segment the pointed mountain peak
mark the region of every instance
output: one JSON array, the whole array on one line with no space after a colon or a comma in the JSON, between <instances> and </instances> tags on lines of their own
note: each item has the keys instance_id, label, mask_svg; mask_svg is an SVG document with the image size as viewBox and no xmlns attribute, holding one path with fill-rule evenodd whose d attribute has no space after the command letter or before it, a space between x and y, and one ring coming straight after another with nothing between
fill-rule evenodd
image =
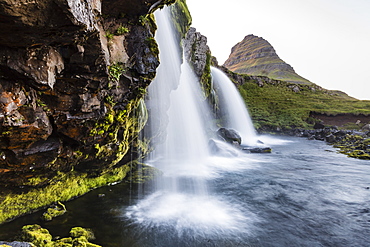
<instances>
[{"instance_id":1,"label":"pointed mountain peak","mask_svg":"<svg viewBox=\"0 0 370 247\"><path fill-rule=\"evenodd\" d=\"M246 36L245 36L243 40L235 45L232 49L228 59L225 61L224 66L230 70L237 73L269 77L273 79L294 83L303 84L311 84L311 82L297 74L292 67L281 59L280 58L271 44L266 40L260 37L251 34Z\"/></svg>"}]
</instances>

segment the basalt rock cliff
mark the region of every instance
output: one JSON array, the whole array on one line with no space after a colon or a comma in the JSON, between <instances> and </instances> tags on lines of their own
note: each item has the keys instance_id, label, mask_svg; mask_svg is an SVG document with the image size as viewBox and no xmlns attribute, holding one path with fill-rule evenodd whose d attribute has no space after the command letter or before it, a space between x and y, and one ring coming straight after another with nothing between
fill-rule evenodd
<instances>
[{"instance_id":1,"label":"basalt rock cliff","mask_svg":"<svg viewBox=\"0 0 370 247\"><path fill-rule=\"evenodd\" d=\"M138 156L138 149L146 152L146 144L138 140L138 133L144 126L147 116L143 97L145 89L155 76L155 72L159 62L157 45L154 39L156 25L152 13L156 9L173 3L177 0L94 0L90 1L78 0L24 0L18 1L0 0L0 201L0 223L15 217L59 200L66 200L82 194L93 188L122 179L135 165L134 161ZM172 12L183 14L182 21L176 24L185 33L190 22L184 1L178 0Z\"/></svg>"},{"instance_id":2,"label":"basalt rock cliff","mask_svg":"<svg viewBox=\"0 0 370 247\"><path fill-rule=\"evenodd\" d=\"M280 58L270 43L262 38L254 35L248 35L240 42L233 47L228 59L225 61L224 66L230 70L236 73L246 74L256 76L266 76L272 79L301 84L312 84L311 82L297 74L292 67L281 59Z\"/></svg>"}]
</instances>

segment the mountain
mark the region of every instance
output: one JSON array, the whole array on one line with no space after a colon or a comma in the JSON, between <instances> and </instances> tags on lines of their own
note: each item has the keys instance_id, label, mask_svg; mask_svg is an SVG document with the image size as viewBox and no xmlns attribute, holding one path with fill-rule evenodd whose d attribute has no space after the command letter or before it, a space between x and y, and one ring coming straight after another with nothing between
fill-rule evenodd
<instances>
[{"instance_id":1,"label":"mountain","mask_svg":"<svg viewBox=\"0 0 370 247\"><path fill-rule=\"evenodd\" d=\"M312 84L310 81L302 77L295 72L292 66L283 61L277 54L275 50L269 42L262 38L254 35L247 35L244 39L233 47L228 59L225 62L223 66L236 73L253 75L258 76L266 76L272 79L280 80L292 83L303 84Z\"/></svg>"}]
</instances>

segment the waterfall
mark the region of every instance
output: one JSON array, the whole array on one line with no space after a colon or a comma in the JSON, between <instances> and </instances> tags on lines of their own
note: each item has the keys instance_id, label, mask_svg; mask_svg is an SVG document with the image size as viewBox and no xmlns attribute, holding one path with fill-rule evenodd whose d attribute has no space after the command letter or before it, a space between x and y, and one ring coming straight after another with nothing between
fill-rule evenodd
<instances>
[{"instance_id":1,"label":"waterfall","mask_svg":"<svg viewBox=\"0 0 370 247\"><path fill-rule=\"evenodd\" d=\"M180 51L178 41L175 35L170 35L175 33L170 19L169 10L166 8L155 13L158 26L156 37L159 46L161 63L157 71L157 76L148 88L147 103L149 111L151 112L149 121L150 135L156 134L160 137L155 140L155 149L146 162L158 168L163 171L165 176L170 177L171 182L159 180L158 185L165 190L175 191L179 190L180 184L178 177L196 177L201 174L203 165L209 156L208 143L207 128L211 128L212 120L205 117L210 116L208 108L201 95L202 93L199 82L193 71L183 57ZM188 180L187 187L191 187L193 191L204 193L205 187L202 182Z\"/></svg>"},{"instance_id":2,"label":"waterfall","mask_svg":"<svg viewBox=\"0 0 370 247\"><path fill-rule=\"evenodd\" d=\"M155 37L159 46L161 63L157 70L157 76L148 88L146 102L149 113L148 123L144 132L153 143L153 151L144 162L157 168L163 172L163 176L159 176L155 182L155 191L138 202L127 210L126 216L143 226L150 228L155 227L175 228L174 233L181 234L185 231L191 236L209 234L223 234L236 232L239 226L243 229L247 228L248 221L245 215L230 201L226 198L213 195L208 186L210 180L214 179L223 171L238 171L250 168L247 163L248 158L218 156L210 153L209 146L209 140L216 131L210 110L203 96L199 81L184 57L182 53L171 22L169 6L155 12L158 29ZM231 149L235 149L230 145L226 144Z\"/></svg>"},{"instance_id":3,"label":"waterfall","mask_svg":"<svg viewBox=\"0 0 370 247\"><path fill-rule=\"evenodd\" d=\"M225 127L235 129L241 136L243 145L254 146L256 145L258 140L257 135L252 122L245 104L236 87L232 81L220 70L211 66L211 73L215 89L219 98L219 107L223 116L225 116L224 121Z\"/></svg>"}]
</instances>

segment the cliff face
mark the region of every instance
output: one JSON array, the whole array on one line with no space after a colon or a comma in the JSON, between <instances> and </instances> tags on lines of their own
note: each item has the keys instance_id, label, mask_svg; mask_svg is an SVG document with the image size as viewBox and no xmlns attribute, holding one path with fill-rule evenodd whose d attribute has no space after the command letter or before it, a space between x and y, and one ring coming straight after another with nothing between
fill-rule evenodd
<instances>
[{"instance_id":1,"label":"cliff face","mask_svg":"<svg viewBox=\"0 0 370 247\"><path fill-rule=\"evenodd\" d=\"M211 102L214 100L213 97L212 92L210 67L211 63L211 58L212 58L210 49L207 43L207 38L200 33L196 32L195 28L191 27L188 31L183 41L184 50L185 58L191 65L195 74L200 80L201 85L206 98Z\"/></svg>"},{"instance_id":2,"label":"cliff face","mask_svg":"<svg viewBox=\"0 0 370 247\"><path fill-rule=\"evenodd\" d=\"M153 37L156 28L152 13L156 9L175 0L95 0L91 1L75 0L57 0L23 1L0 0L0 89L0 203L4 202L3 196L5 192L13 193L15 189L22 194L36 188L44 187L54 183L60 174L82 173L92 177L97 177L111 170L126 164L137 156L137 150L139 146L145 149L145 145L137 140L138 133L146 122L145 105L142 100L146 87L155 76L155 71L159 63L157 45ZM14 212L9 217L21 214ZM5 212L0 212L6 219Z\"/></svg>"},{"instance_id":3,"label":"cliff face","mask_svg":"<svg viewBox=\"0 0 370 247\"><path fill-rule=\"evenodd\" d=\"M258 76L266 76L272 79L280 80L292 83L305 84L311 84L311 82L297 74L291 66L280 59L276 52L269 42L260 37L252 35L248 35L240 42L233 47L229 58L225 61L224 66L230 70L236 73L246 74Z\"/></svg>"}]
</instances>

